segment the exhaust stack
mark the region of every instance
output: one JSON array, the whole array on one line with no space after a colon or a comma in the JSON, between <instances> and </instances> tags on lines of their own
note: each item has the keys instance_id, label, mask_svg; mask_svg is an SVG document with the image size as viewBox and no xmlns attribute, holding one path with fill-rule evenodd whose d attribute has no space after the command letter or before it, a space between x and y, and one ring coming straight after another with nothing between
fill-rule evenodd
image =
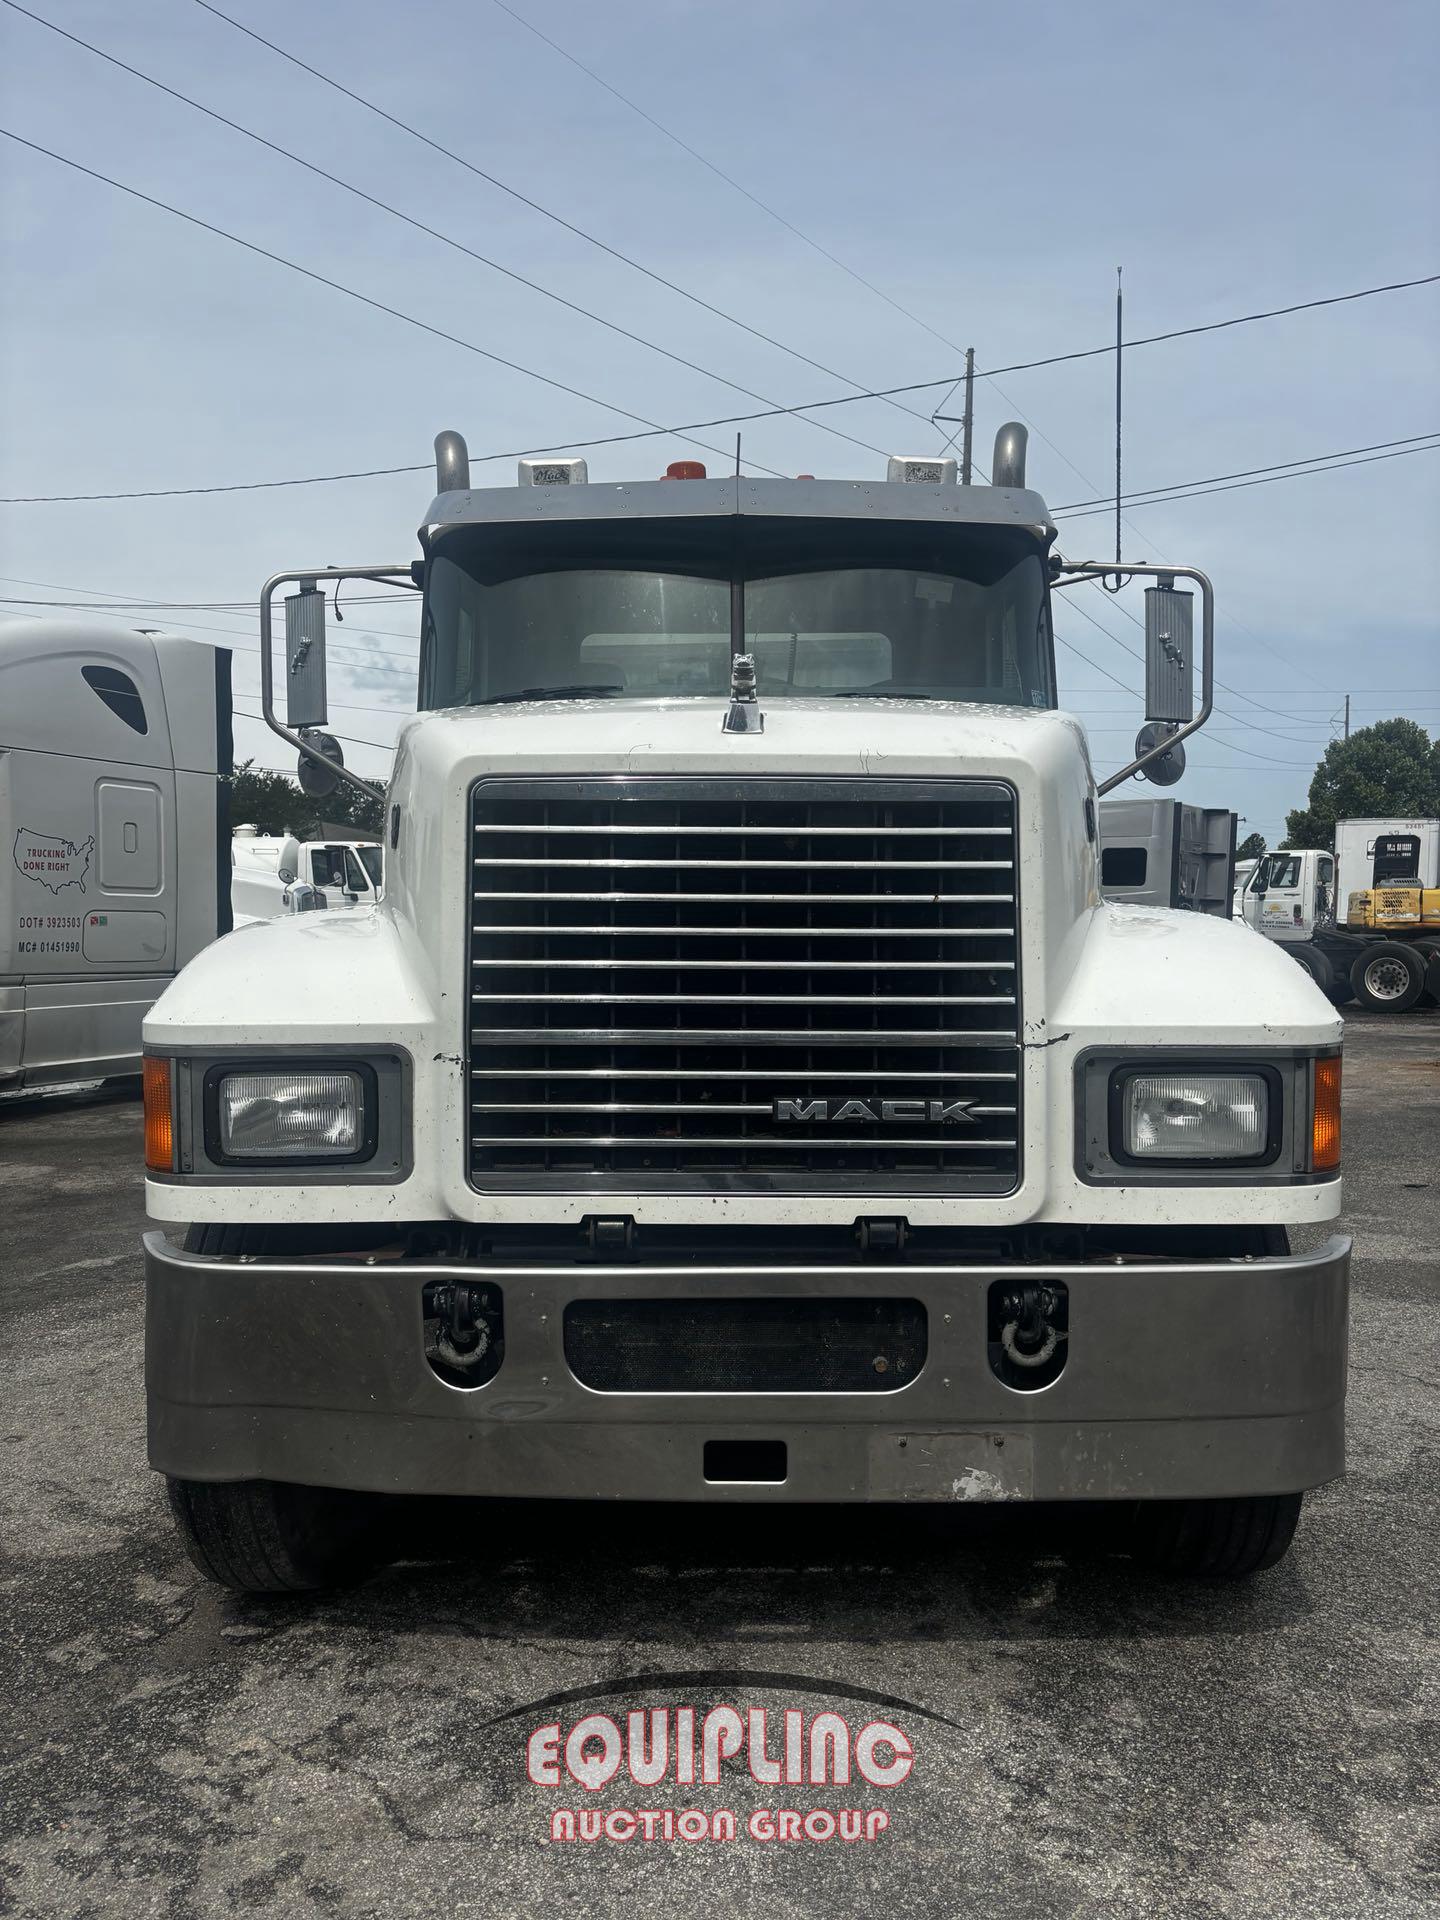
<instances>
[{"instance_id":1,"label":"exhaust stack","mask_svg":"<svg viewBox=\"0 0 1440 1920\"><path fill-rule=\"evenodd\" d=\"M446 430L437 435L434 442L436 465L437 493L455 490L469 490L470 484L468 449L463 436L456 431Z\"/></svg>"},{"instance_id":2,"label":"exhaust stack","mask_svg":"<svg viewBox=\"0 0 1440 1920\"><path fill-rule=\"evenodd\" d=\"M1028 432L1025 426L1016 422L1009 422L1002 426L996 434L991 479L992 486L1017 489L1025 487L1025 473Z\"/></svg>"}]
</instances>

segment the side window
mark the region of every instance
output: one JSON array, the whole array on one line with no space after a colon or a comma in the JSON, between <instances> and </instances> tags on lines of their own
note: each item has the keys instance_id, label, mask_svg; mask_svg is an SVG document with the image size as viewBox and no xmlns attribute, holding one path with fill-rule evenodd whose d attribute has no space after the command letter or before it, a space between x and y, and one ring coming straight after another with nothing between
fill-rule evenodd
<instances>
[{"instance_id":1,"label":"side window","mask_svg":"<svg viewBox=\"0 0 1440 1920\"><path fill-rule=\"evenodd\" d=\"M108 666L90 665L81 668L82 677L109 709L130 728L142 736L148 733L148 725L142 698L135 683L127 674Z\"/></svg>"},{"instance_id":2,"label":"side window","mask_svg":"<svg viewBox=\"0 0 1440 1920\"><path fill-rule=\"evenodd\" d=\"M1136 888L1146 886L1148 865L1148 849L1144 846L1112 846L1101 849L1101 885L1120 888Z\"/></svg>"}]
</instances>

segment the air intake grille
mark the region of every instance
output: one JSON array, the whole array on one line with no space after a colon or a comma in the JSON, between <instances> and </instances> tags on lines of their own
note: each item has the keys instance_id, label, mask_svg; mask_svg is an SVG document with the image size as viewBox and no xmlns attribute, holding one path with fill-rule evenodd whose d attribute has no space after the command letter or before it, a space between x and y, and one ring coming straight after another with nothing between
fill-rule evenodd
<instances>
[{"instance_id":1,"label":"air intake grille","mask_svg":"<svg viewBox=\"0 0 1440 1920\"><path fill-rule=\"evenodd\" d=\"M1014 792L985 782L637 780L479 782L473 792L471 1179L481 1190L1007 1192L1018 1182L1020 1101Z\"/></svg>"}]
</instances>

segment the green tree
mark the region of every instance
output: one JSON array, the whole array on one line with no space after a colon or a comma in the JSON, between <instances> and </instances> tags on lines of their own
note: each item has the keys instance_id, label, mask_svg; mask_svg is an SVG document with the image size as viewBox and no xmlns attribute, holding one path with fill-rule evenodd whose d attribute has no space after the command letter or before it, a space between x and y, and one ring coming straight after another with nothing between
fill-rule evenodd
<instances>
[{"instance_id":1,"label":"green tree","mask_svg":"<svg viewBox=\"0 0 1440 1920\"><path fill-rule=\"evenodd\" d=\"M1257 831L1251 833L1236 846L1236 860L1257 859L1267 851L1267 843L1264 835Z\"/></svg>"},{"instance_id":2,"label":"green tree","mask_svg":"<svg viewBox=\"0 0 1440 1920\"><path fill-rule=\"evenodd\" d=\"M1432 816L1440 813L1440 740L1432 741L1424 728L1408 718L1396 717L1359 730L1346 739L1331 741L1312 778L1306 807L1287 814L1286 847L1333 848L1336 822L1348 818L1370 816Z\"/></svg>"},{"instance_id":3,"label":"green tree","mask_svg":"<svg viewBox=\"0 0 1440 1920\"><path fill-rule=\"evenodd\" d=\"M321 838L323 824L348 825L380 839L384 804L378 795L371 801L344 783L334 793L319 799L304 794L295 780L280 772L255 767L253 760L238 764L229 781L231 826L252 823L262 835L294 834L301 839Z\"/></svg>"}]
</instances>

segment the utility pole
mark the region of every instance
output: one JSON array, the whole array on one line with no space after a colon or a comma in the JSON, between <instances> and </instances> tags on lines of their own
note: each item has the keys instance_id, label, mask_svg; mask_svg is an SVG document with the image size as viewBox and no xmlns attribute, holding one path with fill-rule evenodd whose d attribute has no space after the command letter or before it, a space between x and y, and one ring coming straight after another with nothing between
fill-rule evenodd
<instances>
[{"instance_id":1,"label":"utility pole","mask_svg":"<svg viewBox=\"0 0 1440 1920\"><path fill-rule=\"evenodd\" d=\"M1344 732L1344 738L1348 740L1350 733L1350 715L1351 697L1348 693L1345 697Z\"/></svg>"},{"instance_id":2,"label":"utility pole","mask_svg":"<svg viewBox=\"0 0 1440 1920\"><path fill-rule=\"evenodd\" d=\"M972 480L974 348L966 349L965 364L965 389L962 436L961 483L964 487L972 484Z\"/></svg>"}]
</instances>

